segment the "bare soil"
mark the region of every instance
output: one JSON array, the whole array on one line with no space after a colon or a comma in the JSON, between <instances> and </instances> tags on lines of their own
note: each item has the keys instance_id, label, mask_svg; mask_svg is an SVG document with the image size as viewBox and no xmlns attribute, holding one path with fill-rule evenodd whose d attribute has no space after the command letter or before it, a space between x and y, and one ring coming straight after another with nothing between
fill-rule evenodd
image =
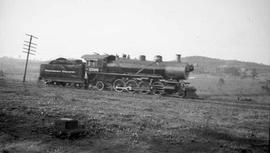
<instances>
[{"instance_id":1,"label":"bare soil","mask_svg":"<svg viewBox=\"0 0 270 153\"><path fill-rule=\"evenodd\" d=\"M246 153L256 152L261 153L269 151L270 100L270 96L265 94L256 94L237 97L230 95L225 95L205 96L201 99L183 99L172 97L163 97L155 95L146 95L122 93L117 93L109 91L99 91L79 89L55 87L46 87L30 82L24 84L20 81L12 80L5 78L0 78L0 150L4 153L75 153L102 152L106 153L133 152L140 153L189 152L198 153L206 152L221 153L225 152ZM73 139L62 139L56 138L52 134L54 120L66 117L77 119L80 123L88 132L86 136Z\"/></svg>"}]
</instances>

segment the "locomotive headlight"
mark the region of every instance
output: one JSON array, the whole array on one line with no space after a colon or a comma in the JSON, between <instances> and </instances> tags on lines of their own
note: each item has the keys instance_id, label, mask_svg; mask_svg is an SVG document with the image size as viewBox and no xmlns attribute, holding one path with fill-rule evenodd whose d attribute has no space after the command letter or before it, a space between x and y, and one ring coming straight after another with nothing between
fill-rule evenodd
<instances>
[{"instance_id":1,"label":"locomotive headlight","mask_svg":"<svg viewBox=\"0 0 270 153\"><path fill-rule=\"evenodd\" d=\"M184 71L188 72L192 72L194 70L194 66L192 65L188 65L190 64L186 65L186 70Z\"/></svg>"}]
</instances>

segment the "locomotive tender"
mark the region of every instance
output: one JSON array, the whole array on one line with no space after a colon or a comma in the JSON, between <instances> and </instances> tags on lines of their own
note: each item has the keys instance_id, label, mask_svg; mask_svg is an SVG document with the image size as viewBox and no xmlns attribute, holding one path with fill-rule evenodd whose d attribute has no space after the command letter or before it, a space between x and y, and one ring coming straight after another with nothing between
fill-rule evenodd
<instances>
[{"instance_id":1,"label":"locomotive tender","mask_svg":"<svg viewBox=\"0 0 270 153\"><path fill-rule=\"evenodd\" d=\"M45 81L48 84L59 84L67 86L74 85L79 87L83 86L90 89L95 88L98 90L110 89L119 92L139 92L145 94L151 93L158 94L171 94L176 93L181 96L185 97L194 98L198 97L195 93L196 89L194 87L190 87L185 81L188 77L189 73L193 71L194 69L193 65L181 62L181 55L177 55L177 61L163 61L161 56L156 56L155 61L147 61L144 55L140 56L139 60L135 59L131 59L124 54L122 58L112 55L106 55L92 54L90 55L83 55L82 58L86 61L85 63L80 60L67 60L63 58L59 58L47 64L42 64L40 71L40 79Z\"/></svg>"}]
</instances>

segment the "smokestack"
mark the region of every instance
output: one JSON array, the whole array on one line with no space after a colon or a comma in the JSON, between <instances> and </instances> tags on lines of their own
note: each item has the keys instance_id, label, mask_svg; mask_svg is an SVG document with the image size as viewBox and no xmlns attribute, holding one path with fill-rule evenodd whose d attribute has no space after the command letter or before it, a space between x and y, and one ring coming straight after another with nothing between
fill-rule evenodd
<instances>
[{"instance_id":1,"label":"smokestack","mask_svg":"<svg viewBox=\"0 0 270 153\"><path fill-rule=\"evenodd\" d=\"M162 62L163 60L162 61L162 56L158 55L156 55L155 58L155 62Z\"/></svg>"},{"instance_id":2,"label":"smokestack","mask_svg":"<svg viewBox=\"0 0 270 153\"><path fill-rule=\"evenodd\" d=\"M139 59L141 60L139 61L146 61L146 56L144 55L140 55Z\"/></svg>"},{"instance_id":3,"label":"smokestack","mask_svg":"<svg viewBox=\"0 0 270 153\"><path fill-rule=\"evenodd\" d=\"M176 54L176 59L178 63L181 63L181 54Z\"/></svg>"}]
</instances>

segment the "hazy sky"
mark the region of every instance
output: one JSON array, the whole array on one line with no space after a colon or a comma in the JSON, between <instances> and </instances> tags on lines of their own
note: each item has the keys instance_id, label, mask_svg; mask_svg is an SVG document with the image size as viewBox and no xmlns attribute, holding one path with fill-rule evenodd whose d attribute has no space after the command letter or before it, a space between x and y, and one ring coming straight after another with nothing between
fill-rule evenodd
<instances>
[{"instance_id":1,"label":"hazy sky","mask_svg":"<svg viewBox=\"0 0 270 153\"><path fill-rule=\"evenodd\" d=\"M36 42L38 47L36 56L31 56L31 59L51 59L59 57L71 57L78 58L85 54L95 52L121 55L124 53L129 54L133 57L137 57L142 54L146 55L148 59L152 59L156 55L162 55L165 61L175 59L175 54L179 53L185 56L191 56L195 55L226 59L234 59L262 63L270 65L270 0L0 0L0 56L7 56L19 58L25 58L26 54L22 53L23 41L29 39L24 33L30 33L40 38Z\"/></svg>"}]
</instances>

